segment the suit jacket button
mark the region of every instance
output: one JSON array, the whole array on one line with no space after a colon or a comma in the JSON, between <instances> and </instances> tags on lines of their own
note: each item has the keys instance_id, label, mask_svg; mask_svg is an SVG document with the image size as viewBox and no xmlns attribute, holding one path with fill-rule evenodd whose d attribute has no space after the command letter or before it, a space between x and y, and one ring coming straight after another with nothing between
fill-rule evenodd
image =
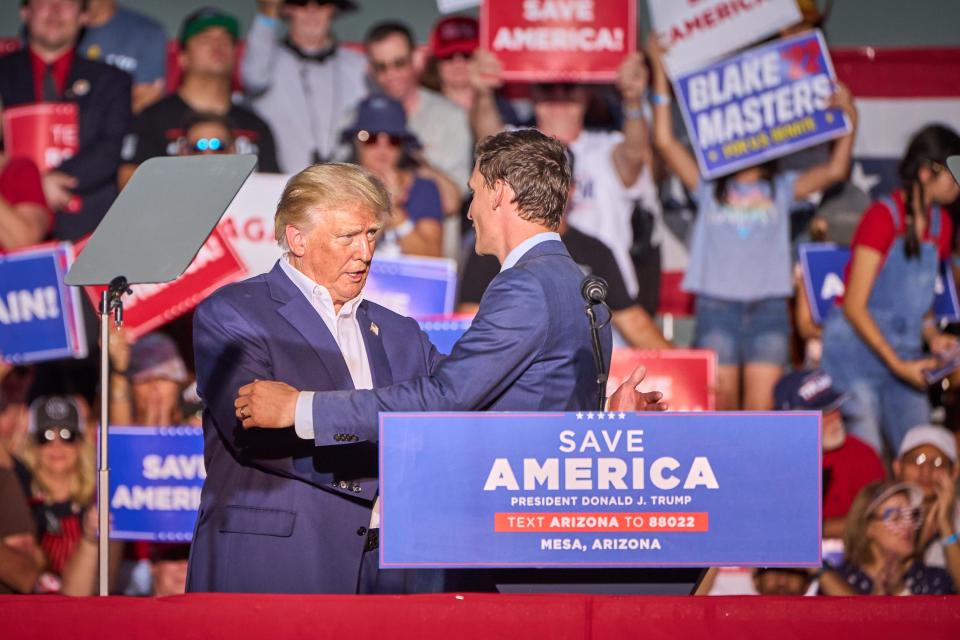
<instances>
[{"instance_id":1,"label":"suit jacket button","mask_svg":"<svg viewBox=\"0 0 960 640\"><path fill-rule=\"evenodd\" d=\"M342 434L335 434L334 436L334 440L337 441L342 441Z\"/></svg>"},{"instance_id":2,"label":"suit jacket button","mask_svg":"<svg viewBox=\"0 0 960 640\"><path fill-rule=\"evenodd\" d=\"M345 481L340 481L339 484L339 488L342 489L347 489L348 485L349 486L347 482Z\"/></svg>"},{"instance_id":3,"label":"suit jacket button","mask_svg":"<svg viewBox=\"0 0 960 640\"><path fill-rule=\"evenodd\" d=\"M356 532L358 536L362 536L366 535L367 531L366 527L361 526Z\"/></svg>"},{"instance_id":4,"label":"suit jacket button","mask_svg":"<svg viewBox=\"0 0 960 640\"><path fill-rule=\"evenodd\" d=\"M352 491L357 493L361 492L361 486L357 483L353 483L351 487Z\"/></svg>"},{"instance_id":5,"label":"suit jacket button","mask_svg":"<svg viewBox=\"0 0 960 640\"><path fill-rule=\"evenodd\" d=\"M353 437L352 435L352 440L356 442L357 441L359 441L359 436L354 435Z\"/></svg>"}]
</instances>

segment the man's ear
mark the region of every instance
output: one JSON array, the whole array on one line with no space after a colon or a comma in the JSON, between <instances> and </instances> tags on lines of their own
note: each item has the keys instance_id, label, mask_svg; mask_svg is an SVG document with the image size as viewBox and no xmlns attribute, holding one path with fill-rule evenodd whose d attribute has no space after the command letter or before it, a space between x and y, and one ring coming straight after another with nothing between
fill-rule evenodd
<instances>
[{"instance_id":1,"label":"man's ear","mask_svg":"<svg viewBox=\"0 0 960 640\"><path fill-rule=\"evenodd\" d=\"M516 198L515 193L511 185L507 181L500 179L495 184L493 203L495 209L499 206L505 206L515 201Z\"/></svg>"},{"instance_id":2,"label":"man's ear","mask_svg":"<svg viewBox=\"0 0 960 640\"><path fill-rule=\"evenodd\" d=\"M898 458L892 461L891 465L893 473L894 478L901 478L901 468L902 470L900 459Z\"/></svg>"},{"instance_id":3,"label":"man's ear","mask_svg":"<svg viewBox=\"0 0 960 640\"><path fill-rule=\"evenodd\" d=\"M427 62L428 55L426 47L418 46L414 46L413 50L411 53L411 60L414 69L418 75L422 74Z\"/></svg>"},{"instance_id":4,"label":"man's ear","mask_svg":"<svg viewBox=\"0 0 960 640\"><path fill-rule=\"evenodd\" d=\"M285 229L285 238L290 249L290 253L298 257L303 257L306 251L306 240L305 235L300 229L293 225L287 225Z\"/></svg>"}]
</instances>

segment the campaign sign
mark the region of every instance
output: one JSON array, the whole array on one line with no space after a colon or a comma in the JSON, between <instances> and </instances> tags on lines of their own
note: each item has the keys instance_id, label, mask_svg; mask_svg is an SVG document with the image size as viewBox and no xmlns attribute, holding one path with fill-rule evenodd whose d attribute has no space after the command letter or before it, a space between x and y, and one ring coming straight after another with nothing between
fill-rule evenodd
<instances>
[{"instance_id":1,"label":"campaign sign","mask_svg":"<svg viewBox=\"0 0 960 640\"><path fill-rule=\"evenodd\" d=\"M269 272L283 253L276 241L274 233L274 218L277 206L285 185L290 176L274 174L255 173L249 177L227 209L217 228L221 234L235 249L247 269L242 278Z\"/></svg>"},{"instance_id":2,"label":"campaign sign","mask_svg":"<svg viewBox=\"0 0 960 640\"><path fill-rule=\"evenodd\" d=\"M776 33L783 28L800 22L801 16L796 0L647 0L653 29L658 33L665 48L664 62L672 76L695 68Z\"/></svg>"},{"instance_id":3,"label":"campaign sign","mask_svg":"<svg viewBox=\"0 0 960 640\"><path fill-rule=\"evenodd\" d=\"M187 541L191 539L200 502L201 489L206 473L204 466L202 428L183 426L169 427L111 426L109 430L111 537L124 540Z\"/></svg>"},{"instance_id":4,"label":"campaign sign","mask_svg":"<svg viewBox=\"0 0 960 640\"><path fill-rule=\"evenodd\" d=\"M617 69L627 55L636 51L636 6L633 0L485 0L480 11L480 45L495 54L502 66L502 77L507 80L540 82L549 81L586 81L607 82L615 80Z\"/></svg>"},{"instance_id":5,"label":"campaign sign","mask_svg":"<svg viewBox=\"0 0 960 640\"><path fill-rule=\"evenodd\" d=\"M844 271L850 259L850 249L830 243L805 243L799 245L798 249L803 278L803 284L810 306L812 319L817 324L822 324L837 298L843 296L845 290ZM954 321L960 318L960 303L952 270L948 262L941 262L938 267L933 305L934 316L939 320Z\"/></svg>"},{"instance_id":6,"label":"campaign sign","mask_svg":"<svg viewBox=\"0 0 960 640\"><path fill-rule=\"evenodd\" d=\"M820 413L607 413L581 412L577 413L385 413L380 416L381 567L617 567L739 565L780 566L814 566L820 563L821 507Z\"/></svg>"},{"instance_id":7,"label":"campaign sign","mask_svg":"<svg viewBox=\"0 0 960 640\"><path fill-rule=\"evenodd\" d=\"M818 30L754 48L703 68L675 77L674 87L702 175L707 180L777 158L843 135L852 127L841 109L827 107L834 89L835 74L822 35Z\"/></svg>"},{"instance_id":8,"label":"campaign sign","mask_svg":"<svg viewBox=\"0 0 960 640\"><path fill-rule=\"evenodd\" d=\"M193 309L211 293L221 286L237 280L246 273L244 266L228 241L224 239L219 229L214 229L190 265L181 276L171 282L165 283L130 285L134 293L124 296L124 326L134 338L142 336ZM105 287L85 287L88 297L95 308L99 305L100 296Z\"/></svg>"},{"instance_id":9,"label":"campaign sign","mask_svg":"<svg viewBox=\"0 0 960 640\"><path fill-rule=\"evenodd\" d=\"M63 279L72 261L72 249L68 243L44 245L29 249L0 255L0 357L9 362L28 363L71 357L86 357L87 345L78 296L75 290L64 285Z\"/></svg>"},{"instance_id":10,"label":"campaign sign","mask_svg":"<svg viewBox=\"0 0 960 640\"><path fill-rule=\"evenodd\" d=\"M715 409L716 369L716 355L714 351L703 349L675 349L661 350L615 349L612 356L606 393L610 396L639 365L646 366L646 375L639 389L644 392L659 390L671 410L684 412L711 411Z\"/></svg>"},{"instance_id":11,"label":"campaign sign","mask_svg":"<svg viewBox=\"0 0 960 640\"><path fill-rule=\"evenodd\" d=\"M436 317L418 320L420 327L427 335L430 341L440 353L449 355L454 345L470 327L473 317L456 314L449 314Z\"/></svg>"},{"instance_id":12,"label":"campaign sign","mask_svg":"<svg viewBox=\"0 0 960 640\"><path fill-rule=\"evenodd\" d=\"M78 107L76 103L66 102L52 102L31 104L6 108L3 112L3 136L7 155L31 158L44 174L57 167L65 160L73 156L79 149Z\"/></svg>"},{"instance_id":13,"label":"campaign sign","mask_svg":"<svg viewBox=\"0 0 960 640\"><path fill-rule=\"evenodd\" d=\"M388 257L374 256L363 294L365 298L381 305L401 315L419 318L452 313L456 288L456 264L452 259L404 256Z\"/></svg>"}]
</instances>

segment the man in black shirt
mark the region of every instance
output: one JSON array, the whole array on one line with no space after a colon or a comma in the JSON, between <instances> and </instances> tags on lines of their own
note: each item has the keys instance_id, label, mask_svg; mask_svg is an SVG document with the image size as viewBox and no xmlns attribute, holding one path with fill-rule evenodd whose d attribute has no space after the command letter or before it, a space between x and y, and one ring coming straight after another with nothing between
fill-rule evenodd
<instances>
[{"instance_id":1,"label":"man in black shirt","mask_svg":"<svg viewBox=\"0 0 960 640\"><path fill-rule=\"evenodd\" d=\"M597 274L608 282L608 293L606 301L612 312L613 324L631 347L653 349L671 348L671 344L667 341L649 315L629 296L618 266L610 249L600 241L568 225L564 216L558 231L565 246L573 259L586 274ZM496 258L489 256L480 256L471 250L463 269L460 286L457 312L462 313L474 313L487 286L500 270L500 265Z\"/></svg>"},{"instance_id":2,"label":"man in black shirt","mask_svg":"<svg viewBox=\"0 0 960 640\"><path fill-rule=\"evenodd\" d=\"M256 153L259 161L259 172L279 172L273 135L267 124L250 110L233 104L231 100L236 41L239 31L238 21L233 17L205 7L188 16L181 27L179 61L183 71L183 79L178 91L143 111L135 120L131 131L124 141L119 178L121 186L129 179L137 165L152 157L179 155L184 123L197 113L211 113L227 117L232 126L236 153Z\"/></svg>"}]
</instances>

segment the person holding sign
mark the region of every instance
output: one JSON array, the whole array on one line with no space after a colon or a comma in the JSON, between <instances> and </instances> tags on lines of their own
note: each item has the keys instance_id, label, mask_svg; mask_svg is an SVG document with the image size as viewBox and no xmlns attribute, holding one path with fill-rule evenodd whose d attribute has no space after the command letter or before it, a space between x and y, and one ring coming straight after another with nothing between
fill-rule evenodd
<instances>
[{"instance_id":1,"label":"person holding sign","mask_svg":"<svg viewBox=\"0 0 960 640\"><path fill-rule=\"evenodd\" d=\"M0 255L6 252L38 243L44 238L52 225L53 215L47 206L43 191L41 179L37 166L27 157L10 157L0 151ZM0 115L2 115L2 104L0 104Z\"/></svg>"},{"instance_id":2,"label":"person holding sign","mask_svg":"<svg viewBox=\"0 0 960 640\"><path fill-rule=\"evenodd\" d=\"M702 179L695 158L673 134L670 87L663 61L663 50L656 35L650 38L648 53L653 69L654 144L670 170L675 173L687 189L697 195L698 211L691 248L690 263L682 286L697 296L695 346L715 350L719 363L717 404L720 410L769 410L772 406L772 391L789 357L789 325L787 299L792 294L791 263L789 240L789 214L792 204L845 179L849 172L857 115L851 95L844 86L838 85L832 99L833 105L842 109L852 124L851 132L836 141L827 162L800 172L778 173L771 163L746 168L712 182Z\"/></svg>"},{"instance_id":3,"label":"person holding sign","mask_svg":"<svg viewBox=\"0 0 960 640\"><path fill-rule=\"evenodd\" d=\"M647 125L643 110L643 98L648 79L643 56L639 51L624 58L617 71L617 87L621 94L624 118L621 131L595 131L585 129L585 118L590 98L589 86L569 83L536 84L531 87L536 128L566 144L577 159L574 178L576 189L568 215L569 225L605 243L613 253L631 298L637 298L640 288L631 250L633 242L632 218L637 201L658 220L662 220L659 201L651 170L651 151ZM503 84L503 68L497 57L489 51L477 50L470 76L476 93L470 116L475 138L479 140L502 131L505 126L497 106L495 90ZM658 242L655 227L653 242Z\"/></svg>"},{"instance_id":4,"label":"person holding sign","mask_svg":"<svg viewBox=\"0 0 960 640\"><path fill-rule=\"evenodd\" d=\"M13 137L24 140L26 145L39 150L31 158L43 172L43 189L49 207L56 212L53 236L62 240L77 240L94 230L117 195L115 180L123 138L131 119L131 79L129 74L101 62L88 60L77 54L76 44L87 17L83 0L65 0L58 2L26 0L19 9L26 31L27 46L0 58L0 99L7 112L5 120L9 120L15 109L38 111L22 119L15 130L8 130L7 148L10 152ZM63 110L53 115L42 108Z\"/></svg>"},{"instance_id":5,"label":"person holding sign","mask_svg":"<svg viewBox=\"0 0 960 640\"><path fill-rule=\"evenodd\" d=\"M950 353L957 345L956 339L940 332L932 313L938 264L950 256L954 228L945 207L960 197L960 188L943 164L948 156L960 153L960 134L947 127L933 124L915 133L899 166L900 189L869 206L861 219L851 243L851 259L847 268L845 294L840 304L829 313L824 326L822 366L850 398L844 409L849 430L881 452L884 436L892 452L897 451L906 432L914 426L931 422L925 370L937 368L939 359L922 355L925 342L934 355Z\"/></svg>"}]
</instances>

